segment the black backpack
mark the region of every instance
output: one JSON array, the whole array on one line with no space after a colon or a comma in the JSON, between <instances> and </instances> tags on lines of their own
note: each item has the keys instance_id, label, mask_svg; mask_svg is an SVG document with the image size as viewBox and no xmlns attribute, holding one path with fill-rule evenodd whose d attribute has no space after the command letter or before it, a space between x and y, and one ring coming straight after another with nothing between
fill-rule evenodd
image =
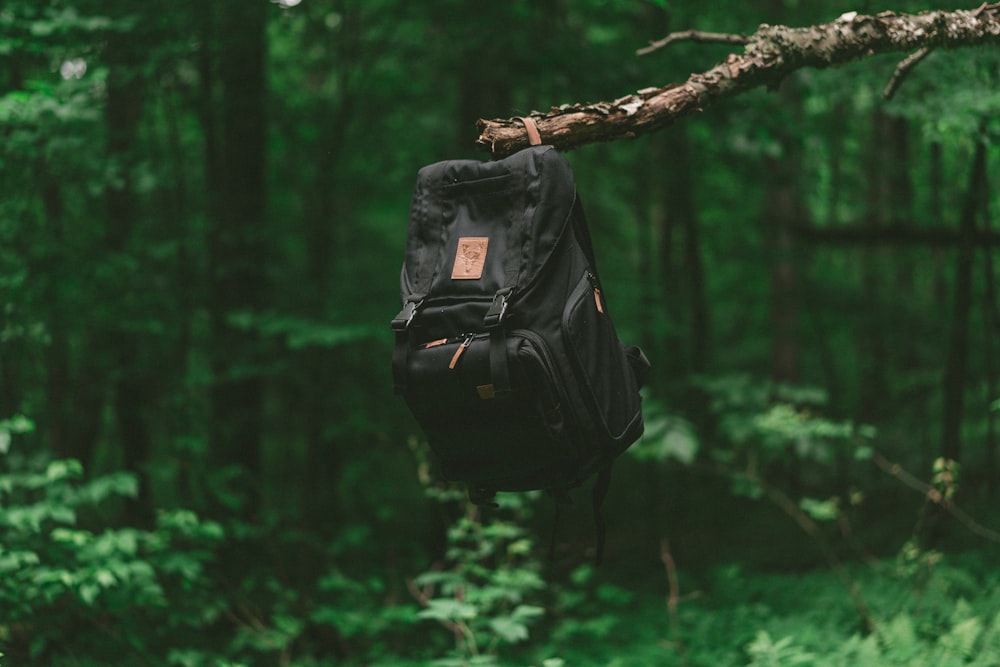
<instances>
[{"instance_id":1,"label":"black backpack","mask_svg":"<svg viewBox=\"0 0 1000 667\"><path fill-rule=\"evenodd\" d=\"M466 483L472 502L490 504L496 492L546 489L560 496L597 472L593 495L600 552L604 526L598 510L609 483L611 462L643 434L640 388L649 364L639 348L623 348L611 320L595 262L594 252L570 167L564 157L551 146L534 145L498 161L450 160L420 169L411 204L405 260L401 276L402 311L391 321L396 338L393 360L394 385L422 427L445 479Z\"/></svg>"}]
</instances>

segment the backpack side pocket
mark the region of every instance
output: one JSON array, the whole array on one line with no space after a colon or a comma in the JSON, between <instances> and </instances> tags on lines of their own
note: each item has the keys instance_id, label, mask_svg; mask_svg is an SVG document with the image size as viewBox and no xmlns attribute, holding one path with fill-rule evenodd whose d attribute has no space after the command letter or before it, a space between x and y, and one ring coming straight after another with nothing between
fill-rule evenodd
<instances>
[{"instance_id":1,"label":"backpack side pocket","mask_svg":"<svg viewBox=\"0 0 1000 667\"><path fill-rule=\"evenodd\" d=\"M581 278L571 294L563 315L562 328L565 341L583 395L605 442L611 441L617 449L623 449L636 440L642 433L641 401L632 368L606 309L601 291L595 275L588 270Z\"/></svg>"}]
</instances>

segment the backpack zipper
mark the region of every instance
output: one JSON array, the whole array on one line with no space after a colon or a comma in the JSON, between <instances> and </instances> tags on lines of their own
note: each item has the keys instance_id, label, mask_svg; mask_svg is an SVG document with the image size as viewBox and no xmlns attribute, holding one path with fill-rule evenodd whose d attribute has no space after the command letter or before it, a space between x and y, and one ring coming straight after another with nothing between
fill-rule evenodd
<instances>
[{"instance_id":1,"label":"backpack zipper","mask_svg":"<svg viewBox=\"0 0 1000 667\"><path fill-rule=\"evenodd\" d=\"M601 291L597 277L592 271L588 270L586 276L592 287L597 311L602 314L604 313L601 296Z\"/></svg>"},{"instance_id":2,"label":"backpack zipper","mask_svg":"<svg viewBox=\"0 0 1000 667\"><path fill-rule=\"evenodd\" d=\"M470 345L474 338L475 334L470 333L465 335L465 337L455 352L449 364L448 368L454 370L461 356Z\"/></svg>"}]
</instances>

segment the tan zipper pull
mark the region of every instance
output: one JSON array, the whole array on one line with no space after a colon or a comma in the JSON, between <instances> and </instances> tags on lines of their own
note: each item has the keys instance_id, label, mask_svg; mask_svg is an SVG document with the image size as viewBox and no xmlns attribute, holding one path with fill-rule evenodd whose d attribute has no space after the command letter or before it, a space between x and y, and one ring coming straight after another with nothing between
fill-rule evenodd
<instances>
[{"instance_id":1,"label":"tan zipper pull","mask_svg":"<svg viewBox=\"0 0 1000 667\"><path fill-rule=\"evenodd\" d=\"M443 338L436 340L432 341L425 344L424 347L426 349L438 346L446 343L448 338Z\"/></svg>"},{"instance_id":2,"label":"tan zipper pull","mask_svg":"<svg viewBox=\"0 0 1000 667\"><path fill-rule=\"evenodd\" d=\"M601 290L596 275L589 270L586 275L592 286L597 312L603 314L604 310L601 298Z\"/></svg>"},{"instance_id":3,"label":"tan zipper pull","mask_svg":"<svg viewBox=\"0 0 1000 667\"><path fill-rule=\"evenodd\" d=\"M456 350L449 364L449 369L454 369L456 366L461 356L470 345L473 339L474 335L469 333Z\"/></svg>"}]
</instances>

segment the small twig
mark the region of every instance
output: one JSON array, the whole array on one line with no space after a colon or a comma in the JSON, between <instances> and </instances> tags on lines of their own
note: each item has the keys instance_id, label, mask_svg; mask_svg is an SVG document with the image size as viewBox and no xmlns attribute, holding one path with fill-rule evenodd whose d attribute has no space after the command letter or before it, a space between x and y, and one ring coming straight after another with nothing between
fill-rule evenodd
<instances>
[{"instance_id":1,"label":"small twig","mask_svg":"<svg viewBox=\"0 0 1000 667\"><path fill-rule=\"evenodd\" d=\"M756 485L770 501L787 514L805 533L811 537L820 550L832 571L838 576L855 605L856 609L869 631L878 632L877 624L856 580L840 561L835 552L828 542L823 531L816 521L800 508L798 504L780 489L753 473L729 470L728 475L732 477L741 477ZM720 468L723 473L727 472L727 468Z\"/></svg>"},{"instance_id":2,"label":"small twig","mask_svg":"<svg viewBox=\"0 0 1000 667\"><path fill-rule=\"evenodd\" d=\"M933 47L923 47L900 62L882 94L885 100L891 99L902 82L917 65L933 51Z\"/></svg>"},{"instance_id":3,"label":"small twig","mask_svg":"<svg viewBox=\"0 0 1000 667\"><path fill-rule=\"evenodd\" d=\"M879 468L898 479L910 488L923 494L928 501L936 504L943 508L973 533L991 541L1000 543L1000 533L981 524L967 514L953 502L932 486L915 477L904 469L898 464L891 462L877 452L873 456L873 460Z\"/></svg>"},{"instance_id":4,"label":"small twig","mask_svg":"<svg viewBox=\"0 0 1000 667\"><path fill-rule=\"evenodd\" d=\"M421 607L428 608L431 600L434 594L434 589L433 585L429 585L422 590L417 585L415 581L411 576L406 579L406 585L408 590ZM452 632L457 636L462 632L457 624L446 619L438 619L440 625Z\"/></svg>"},{"instance_id":5,"label":"small twig","mask_svg":"<svg viewBox=\"0 0 1000 667\"><path fill-rule=\"evenodd\" d=\"M667 603L672 644L680 656L683 666L687 665L686 651L683 642L680 638L679 625L677 610L679 599L679 584L676 569L676 565L671 553L668 540L664 537L661 541L661 558L666 570L668 582L668 594Z\"/></svg>"},{"instance_id":6,"label":"small twig","mask_svg":"<svg viewBox=\"0 0 1000 667\"><path fill-rule=\"evenodd\" d=\"M844 511L838 511L837 523L842 536L848 544L863 561L868 565L874 568L878 568L881 565L877 558L866 549L858 540L855 536L848 517Z\"/></svg>"},{"instance_id":7,"label":"small twig","mask_svg":"<svg viewBox=\"0 0 1000 667\"><path fill-rule=\"evenodd\" d=\"M739 34L705 32L697 30L687 30L672 33L661 39L651 43L647 46L637 50L636 55L640 56L648 54L665 47L672 43L682 41L692 41L698 43L720 43L738 45L746 44L749 40L745 35Z\"/></svg>"}]
</instances>

